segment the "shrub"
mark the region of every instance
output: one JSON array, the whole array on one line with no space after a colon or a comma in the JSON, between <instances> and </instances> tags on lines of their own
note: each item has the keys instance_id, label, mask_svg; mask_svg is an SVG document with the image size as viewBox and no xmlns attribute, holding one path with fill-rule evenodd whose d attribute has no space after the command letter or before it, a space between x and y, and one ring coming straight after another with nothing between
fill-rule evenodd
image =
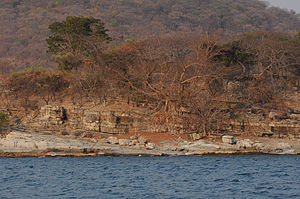
<instances>
[{"instance_id":1,"label":"shrub","mask_svg":"<svg viewBox=\"0 0 300 199\"><path fill-rule=\"evenodd\" d=\"M68 88L68 82L65 77L65 74L56 72L49 72L45 71L45 69L37 67L32 67L26 69L22 71L16 72L9 77L7 85L12 94L15 99L19 101L21 106L26 109L30 109L35 108L38 104L33 100L37 98L44 100L47 105L51 101L55 101L58 94L64 91L64 89Z\"/></svg>"},{"instance_id":2,"label":"shrub","mask_svg":"<svg viewBox=\"0 0 300 199\"><path fill-rule=\"evenodd\" d=\"M0 112L0 128L7 126L9 122L9 117L6 113Z\"/></svg>"},{"instance_id":3,"label":"shrub","mask_svg":"<svg viewBox=\"0 0 300 199\"><path fill-rule=\"evenodd\" d=\"M300 43L300 31L299 31L296 36L296 42Z\"/></svg>"}]
</instances>

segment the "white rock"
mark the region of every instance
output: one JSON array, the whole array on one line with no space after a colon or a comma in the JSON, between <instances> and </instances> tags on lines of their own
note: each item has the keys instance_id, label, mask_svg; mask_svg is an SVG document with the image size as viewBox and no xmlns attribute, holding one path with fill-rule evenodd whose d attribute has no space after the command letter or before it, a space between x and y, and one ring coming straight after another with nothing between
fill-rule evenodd
<instances>
[{"instance_id":1,"label":"white rock","mask_svg":"<svg viewBox=\"0 0 300 199\"><path fill-rule=\"evenodd\" d=\"M148 142L148 139L144 136L140 136L138 137L138 141L140 144L144 144Z\"/></svg>"},{"instance_id":2,"label":"white rock","mask_svg":"<svg viewBox=\"0 0 300 199\"><path fill-rule=\"evenodd\" d=\"M198 140L202 138L201 134L195 133L194 133L190 135L193 141L194 139L194 141L197 140Z\"/></svg>"},{"instance_id":3,"label":"white rock","mask_svg":"<svg viewBox=\"0 0 300 199\"><path fill-rule=\"evenodd\" d=\"M264 145L262 143L258 142L256 143L254 143L253 146L255 149L260 150L264 148Z\"/></svg>"},{"instance_id":4,"label":"white rock","mask_svg":"<svg viewBox=\"0 0 300 199\"><path fill-rule=\"evenodd\" d=\"M89 140L92 141L90 142L96 143L99 141L93 138Z\"/></svg>"},{"instance_id":5,"label":"white rock","mask_svg":"<svg viewBox=\"0 0 300 199\"><path fill-rule=\"evenodd\" d=\"M118 144L118 139L116 137L112 137L112 136L108 138L107 141L108 143L113 144Z\"/></svg>"},{"instance_id":6,"label":"white rock","mask_svg":"<svg viewBox=\"0 0 300 199\"><path fill-rule=\"evenodd\" d=\"M126 139L119 139L118 142L120 146L128 146L130 143L130 141Z\"/></svg>"},{"instance_id":7,"label":"white rock","mask_svg":"<svg viewBox=\"0 0 300 199\"><path fill-rule=\"evenodd\" d=\"M106 138L102 138L98 141L101 143L107 143L108 142Z\"/></svg>"},{"instance_id":8,"label":"white rock","mask_svg":"<svg viewBox=\"0 0 300 199\"><path fill-rule=\"evenodd\" d=\"M228 144L235 144L236 142L234 136L226 135L221 137L223 138L222 139L223 143Z\"/></svg>"},{"instance_id":9,"label":"white rock","mask_svg":"<svg viewBox=\"0 0 300 199\"><path fill-rule=\"evenodd\" d=\"M129 146L133 146L139 143L138 140L131 140L129 144Z\"/></svg>"},{"instance_id":10,"label":"white rock","mask_svg":"<svg viewBox=\"0 0 300 199\"><path fill-rule=\"evenodd\" d=\"M249 139L245 139L237 141L237 147L246 149L247 148L252 148L254 143L254 142Z\"/></svg>"},{"instance_id":11,"label":"white rock","mask_svg":"<svg viewBox=\"0 0 300 199\"><path fill-rule=\"evenodd\" d=\"M139 149L140 150L143 146L144 148L144 145L139 143L135 144L134 147L135 149Z\"/></svg>"},{"instance_id":12,"label":"white rock","mask_svg":"<svg viewBox=\"0 0 300 199\"><path fill-rule=\"evenodd\" d=\"M290 114L290 118L294 120L299 120L300 118L298 115L299 114Z\"/></svg>"},{"instance_id":13,"label":"white rock","mask_svg":"<svg viewBox=\"0 0 300 199\"><path fill-rule=\"evenodd\" d=\"M277 148L282 149L289 149L293 147L288 143L278 143Z\"/></svg>"},{"instance_id":14,"label":"white rock","mask_svg":"<svg viewBox=\"0 0 300 199\"><path fill-rule=\"evenodd\" d=\"M153 143L147 143L146 145L146 149L151 150L155 149L156 147L157 146Z\"/></svg>"},{"instance_id":15,"label":"white rock","mask_svg":"<svg viewBox=\"0 0 300 199\"><path fill-rule=\"evenodd\" d=\"M274 112L270 112L269 114L269 118L272 119L276 118L277 116L278 118L278 114Z\"/></svg>"}]
</instances>

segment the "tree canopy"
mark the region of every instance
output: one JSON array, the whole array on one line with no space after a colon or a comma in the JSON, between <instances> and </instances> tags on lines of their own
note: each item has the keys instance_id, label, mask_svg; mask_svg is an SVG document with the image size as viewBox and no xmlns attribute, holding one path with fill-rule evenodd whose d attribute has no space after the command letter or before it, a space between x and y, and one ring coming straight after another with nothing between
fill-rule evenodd
<instances>
[{"instance_id":1,"label":"tree canopy","mask_svg":"<svg viewBox=\"0 0 300 199\"><path fill-rule=\"evenodd\" d=\"M117 41L121 41L129 39L146 38L150 35L159 34L185 32L194 32L215 31L220 29L231 34L255 31L271 31L282 32L299 31L300 24L299 15L282 9L267 6L264 2L257 0L168 0L161 1L153 0L142 1L140 0L128 0L124 1L116 0L62 0L58 1L48 0L29 0L25 1L17 0L0 0L0 27L6 27L1 29L0 33L0 73L7 73L8 68L12 71L20 70L33 65L52 67L54 62L44 53L47 49L47 43L45 40L50 34L48 26L56 21L63 21L68 16L90 16L101 19L105 23L105 27L110 30L109 35Z\"/></svg>"},{"instance_id":2,"label":"tree canopy","mask_svg":"<svg viewBox=\"0 0 300 199\"><path fill-rule=\"evenodd\" d=\"M297 35L296 41L300 43L300 30Z\"/></svg>"},{"instance_id":3,"label":"tree canopy","mask_svg":"<svg viewBox=\"0 0 300 199\"><path fill-rule=\"evenodd\" d=\"M46 40L48 44L48 52L53 54L54 59L59 63L60 69L71 70L79 65L82 57L95 58L95 56L101 52L103 48L103 44L111 40L107 33L107 31L104 27L104 23L100 19L96 19L92 17L86 17L68 16L65 21L52 23L49 27L51 34Z\"/></svg>"},{"instance_id":4,"label":"tree canopy","mask_svg":"<svg viewBox=\"0 0 300 199\"><path fill-rule=\"evenodd\" d=\"M9 119L8 115L2 112L0 112L0 128L1 128L7 125L9 120Z\"/></svg>"}]
</instances>

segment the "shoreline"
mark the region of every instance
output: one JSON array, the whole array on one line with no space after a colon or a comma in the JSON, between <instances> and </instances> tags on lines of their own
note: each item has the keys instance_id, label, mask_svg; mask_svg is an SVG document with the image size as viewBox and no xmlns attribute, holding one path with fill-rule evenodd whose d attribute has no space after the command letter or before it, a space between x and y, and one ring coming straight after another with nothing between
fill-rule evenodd
<instances>
[{"instance_id":1,"label":"shoreline","mask_svg":"<svg viewBox=\"0 0 300 199\"><path fill-rule=\"evenodd\" d=\"M12 131L5 136L0 138L0 158L9 157L7 158L30 157L85 157L108 156L191 156L214 155L296 155L300 155L300 142L297 140L281 140L268 138L268 139L255 140L245 139L240 140L235 144L228 144L203 140L189 141L185 140L177 141L168 141L164 140L159 143L152 143L143 136L141 136L134 140L127 140L123 138L112 137L99 139L94 139L80 138L72 136L63 136L47 134L41 132L37 133L33 133L18 131Z\"/></svg>"},{"instance_id":2,"label":"shoreline","mask_svg":"<svg viewBox=\"0 0 300 199\"><path fill-rule=\"evenodd\" d=\"M105 153L107 152L99 153L56 153L52 152L46 153L36 153L38 154L30 153L10 153L0 154L0 158L25 158L34 157L38 158L43 157L75 157L73 158L80 157L99 157L103 156L118 157L123 156L128 157L132 156L137 157L150 157L175 156L179 157L186 156L206 156L227 155L276 155L280 156L285 155L300 155L300 152L283 154L281 153L268 153L256 151L221 151L219 152L188 152L184 154L179 154L173 155L175 154L161 153L139 153L131 154L109 153Z\"/></svg>"},{"instance_id":3,"label":"shoreline","mask_svg":"<svg viewBox=\"0 0 300 199\"><path fill-rule=\"evenodd\" d=\"M265 152L254 150L227 151L212 151L190 152L178 152L176 153L168 151L159 151L151 152L153 151L136 150L138 151L125 153L101 151L90 153L67 152L53 152L31 153L26 153L10 152L0 153L0 158L17 158L38 157L36 158L43 157L98 157L105 156L118 157L123 156L128 157L132 156L139 157L150 157L154 156L158 157L167 156L175 156L179 157L186 156L206 156L229 155L274 155L278 156L287 155L300 155L300 152L285 153Z\"/></svg>"}]
</instances>

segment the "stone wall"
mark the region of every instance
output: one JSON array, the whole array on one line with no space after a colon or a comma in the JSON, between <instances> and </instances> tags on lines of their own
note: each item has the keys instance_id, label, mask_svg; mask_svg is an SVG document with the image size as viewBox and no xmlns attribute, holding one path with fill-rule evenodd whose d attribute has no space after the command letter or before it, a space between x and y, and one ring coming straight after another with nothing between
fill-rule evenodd
<instances>
[{"instance_id":1,"label":"stone wall","mask_svg":"<svg viewBox=\"0 0 300 199\"><path fill-rule=\"evenodd\" d=\"M41 107L39 121L40 125L44 128L59 129L63 127L70 129L78 129L87 131L100 132L112 134L116 134L132 132L170 132L177 125L169 125L156 124L145 112L136 110L137 111L105 110L101 111L97 110L91 110L79 108L72 108L66 109L60 106L52 106L49 105ZM273 122L262 122L264 121L257 122L243 121L245 122L231 121L231 128L226 130L232 134L236 133L239 134L250 133L257 136L270 136L278 138L287 138L300 139L300 123L296 120L282 120L284 121Z\"/></svg>"},{"instance_id":2,"label":"stone wall","mask_svg":"<svg viewBox=\"0 0 300 199\"><path fill-rule=\"evenodd\" d=\"M82 128L82 117L84 113L84 110L79 108L70 108L72 109L68 109L67 114L67 121L68 121L67 123L68 127L72 128L73 129L78 129Z\"/></svg>"},{"instance_id":3,"label":"stone wall","mask_svg":"<svg viewBox=\"0 0 300 199\"><path fill-rule=\"evenodd\" d=\"M231 122L231 126L232 128L228 131L232 133L237 132L237 136L239 134L244 134L246 133L260 137L269 136L267 137L279 138L283 138L300 139L300 123L296 120L291 121L287 121L283 120L284 121L276 122L245 122L244 124L241 122Z\"/></svg>"},{"instance_id":4,"label":"stone wall","mask_svg":"<svg viewBox=\"0 0 300 199\"><path fill-rule=\"evenodd\" d=\"M118 133L139 132L143 131L141 132L149 131L149 127L152 126L147 121L143 115L137 115L133 113L124 111L105 111L101 113L101 125L100 123L101 132L112 133Z\"/></svg>"},{"instance_id":5,"label":"stone wall","mask_svg":"<svg viewBox=\"0 0 300 199\"><path fill-rule=\"evenodd\" d=\"M46 128L63 125L66 119L66 111L63 107L59 106L55 106L47 105L42 107L41 107L40 111L39 124Z\"/></svg>"},{"instance_id":6,"label":"stone wall","mask_svg":"<svg viewBox=\"0 0 300 199\"><path fill-rule=\"evenodd\" d=\"M95 131L99 132L100 130L100 114L98 111L94 111L86 110L78 108L72 108L66 111L67 120L66 121L67 128L68 127L72 129L82 129L90 131Z\"/></svg>"},{"instance_id":7,"label":"stone wall","mask_svg":"<svg viewBox=\"0 0 300 199\"><path fill-rule=\"evenodd\" d=\"M114 134L133 132L143 132L151 130L151 125L147 119L145 119L145 115L143 115L127 111L97 111L78 108L74 108L66 109L64 107L47 105L42 107L40 111L40 116L39 121L40 125L44 128L59 128L63 126L70 129L80 129L88 131L100 132Z\"/></svg>"},{"instance_id":8,"label":"stone wall","mask_svg":"<svg viewBox=\"0 0 300 199\"><path fill-rule=\"evenodd\" d=\"M84 112L82 118L82 128L83 126L85 130L94 131L100 132L101 130L100 126L101 116L100 112L96 111L84 110Z\"/></svg>"}]
</instances>

